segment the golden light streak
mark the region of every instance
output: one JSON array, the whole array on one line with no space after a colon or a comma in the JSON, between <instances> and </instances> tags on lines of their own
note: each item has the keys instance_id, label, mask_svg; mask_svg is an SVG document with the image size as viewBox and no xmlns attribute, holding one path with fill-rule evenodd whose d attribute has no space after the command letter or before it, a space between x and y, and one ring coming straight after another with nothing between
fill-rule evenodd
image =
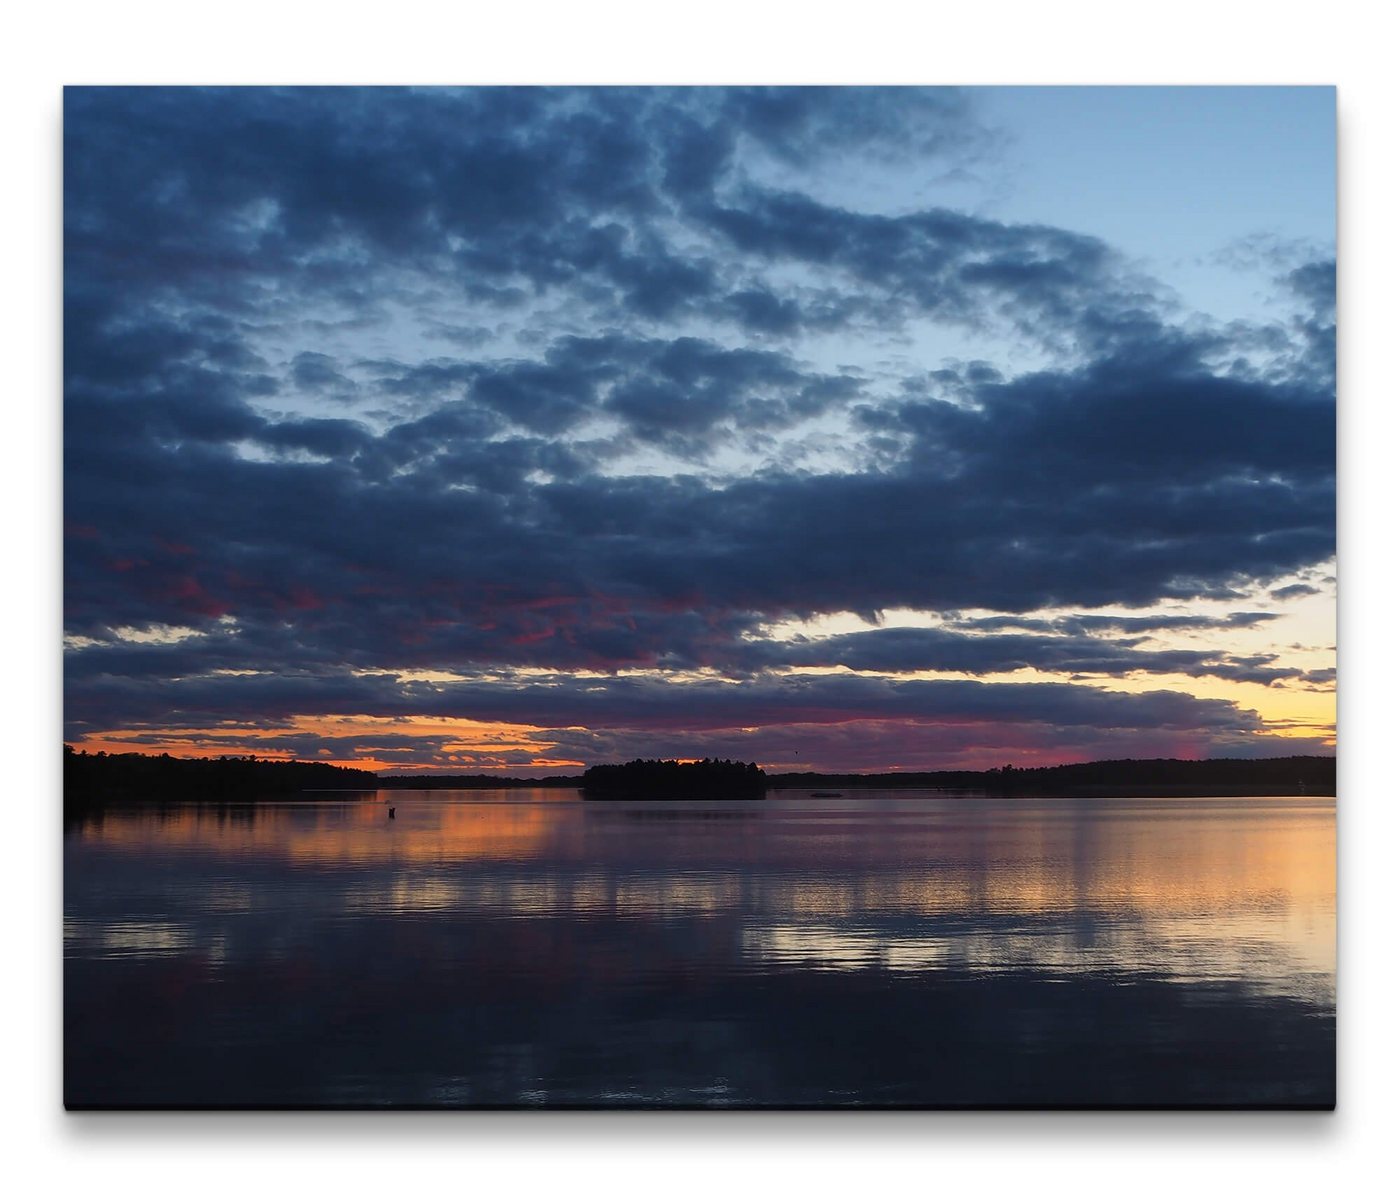
<instances>
[{"instance_id":1,"label":"golden light streak","mask_svg":"<svg viewBox=\"0 0 1400 1190\"><path fill-rule=\"evenodd\" d=\"M177 758L210 758L225 755L254 755L262 759L284 760L299 756L293 746L277 744L276 736L307 733L333 741L367 735L401 735L406 741L444 737L443 752L473 753L488 757L494 754L524 752L532 756L528 766L512 763L495 768L578 769L582 761L542 755L557 745L539 741L534 734L546 730L535 725L434 716L377 717L365 715L333 716L299 715L277 725L261 726L240 722L199 730L161 731L153 728L102 733L75 744L87 751L167 753ZM352 743L339 750L332 745L315 755L299 758L377 771L402 768L427 769L433 766L394 756L389 746L357 746ZM494 767L473 762L470 768Z\"/></svg>"}]
</instances>

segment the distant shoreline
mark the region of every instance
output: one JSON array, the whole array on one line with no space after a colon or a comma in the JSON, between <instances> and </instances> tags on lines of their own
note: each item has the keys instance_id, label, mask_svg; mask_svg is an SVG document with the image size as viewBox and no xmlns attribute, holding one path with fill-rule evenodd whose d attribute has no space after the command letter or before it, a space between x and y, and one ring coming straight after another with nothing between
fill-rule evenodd
<instances>
[{"instance_id":1,"label":"distant shoreline","mask_svg":"<svg viewBox=\"0 0 1400 1190\"><path fill-rule=\"evenodd\" d=\"M578 788L591 797L612 800L751 800L784 790L813 792L918 790L953 797L1260 797L1337 796L1334 756L1192 760L1156 759L1100 761L1036 768L846 774L795 772L768 774L754 765L720 761L688 763L637 761L627 765L597 766L584 775L515 778L473 774L381 774L318 762L259 760L251 756L191 759L135 753L93 754L65 749L63 801L69 805L128 800L234 802L263 801L400 789L459 790Z\"/></svg>"}]
</instances>

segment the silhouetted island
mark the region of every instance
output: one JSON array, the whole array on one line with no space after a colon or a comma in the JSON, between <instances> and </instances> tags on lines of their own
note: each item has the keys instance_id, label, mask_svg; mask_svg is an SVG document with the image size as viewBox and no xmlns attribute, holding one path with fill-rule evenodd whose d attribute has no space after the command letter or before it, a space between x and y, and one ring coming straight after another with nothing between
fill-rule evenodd
<instances>
[{"instance_id":1,"label":"silhouetted island","mask_svg":"<svg viewBox=\"0 0 1400 1190\"><path fill-rule=\"evenodd\" d=\"M625 764L592 766L584 773L581 785L584 798L614 800L762 800L766 793L766 773L755 764L715 759L687 762L636 759Z\"/></svg>"}]
</instances>

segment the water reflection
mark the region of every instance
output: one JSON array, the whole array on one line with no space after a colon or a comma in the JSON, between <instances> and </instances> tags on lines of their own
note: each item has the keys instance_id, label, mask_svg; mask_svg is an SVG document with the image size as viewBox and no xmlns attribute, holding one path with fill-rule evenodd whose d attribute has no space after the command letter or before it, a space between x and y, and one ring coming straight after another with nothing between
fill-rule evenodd
<instances>
[{"instance_id":1,"label":"water reflection","mask_svg":"<svg viewBox=\"0 0 1400 1190\"><path fill-rule=\"evenodd\" d=\"M666 805L581 803L566 791L511 790L512 798L394 792L395 819L379 800L331 804L129 807L74 826L65 841L66 1091L70 1103L962 1103L1329 1103L1335 990L1334 803L1323 799L1045 801L867 800Z\"/></svg>"}]
</instances>

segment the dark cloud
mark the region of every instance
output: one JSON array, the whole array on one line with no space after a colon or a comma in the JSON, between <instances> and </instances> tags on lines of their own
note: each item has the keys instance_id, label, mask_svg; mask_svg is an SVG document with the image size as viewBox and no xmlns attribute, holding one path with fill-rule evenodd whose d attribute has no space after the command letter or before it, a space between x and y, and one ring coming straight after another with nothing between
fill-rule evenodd
<instances>
[{"instance_id":1,"label":"dark cloud","mask_svg":"<svg viewBox=\"0 0 1400 1190\"><path fill-rule=\"evenodd\" d=\"M695 217L733 250L770 265L799 264L846 290L845 310L884 320L915 316L981 328L1011 326L1057 348L1095 350L1142 339L1144 331L1159 330L1160 300L1129 276L1121 260L1100 240L1050 227L1008 224L939 209L895 216L849 211L802 194L747 186L731 198L696 210ZM741 315L752 316L753 298L730 297Z\"/></svg>"},{"instance_id":2,"label":"dark cloud","mask_svg":"<svg viewBox=\"0 0 1400 1190\"><path fill-rule=\"evenodd\" d=\"M688 714L708 730L854 718L930 722L954 693L989 719L1031 723L1043 699L1064 698L1046 724L1093 709L1093 731L1155 730L1260 731L1189 701L1124 701L1087 686L921 685L844 674L835 686L770 675L790 665L1002 674L1026 666L1061 675L1210 674L1241 682L1325 681L1256 656L1141 641L1145 635L1265 623L1272 613L1245 610L1223 620L1151 612L1160 599L1231 597L1280 581L1277 598L1305 593L1291 577L1334 551L1334 265L1302 264L1284 280L1302 315L1267 331L1180 323L1163 297L1094 236L931 208L892 214L849 209L803 185L821 163L921 160L940 170L964 166L990 145L966 93L933 89L73 89L65 113L65 615L69 631L104 642L68 657L68 709L77 729L313 713L493 715L541 725L684 731ZM1047 364L1016 376L983 360L906 368L843 354L850 337L926 324L1011 334ZM901 607L946 613L943 629L878 631L781 645L761 635L773 619ZM590 698L582 671L759 674L741 686L692 683L683 694L614 675ZM359 671L410 667L478 675L481 687L410 685ZM199 630L175 644L132 643L115 630L160 625ZM554 686L512 682L519 666L562 673ZM1147 608L1142 616L1057 613L1056 609Z\"/></svg>"},{"instance_id":3,"label":"dark cloud","mask_svg":"<svg viewBox=\"0 0 1400 1190\"><path fill-rule=\"evenodd\" d=\"M297 354L290 367L290 378L297 388L328 396L332 396L356 388L355 384L337 370L336 361L325 353L304 351Z\"/></svg>"},{"instance_id":4,"label":"dark cloud","mask_svg":"<svg viewBox=\"0 0 1400 1190\"><path fill-rule=\"evenodd\" d=\"M1297 371L1309 375L1317 384L1334 385L1336 372L1336 264L1335 259L1304 265L1290 272L1285 279L1285 284L1304 304L1306 313L1297 320L1296 326L1303 342L1303 349L1294 367Z\"/></svg>"},{"instance_id":5,"label":"dark cloud","mask_svg":"<svg viewBox=\"0 0 1400 1190\"><path fill-rule=\"evenodd\" d=\"M737 650L736 669L841 666L854 670L901 673L924 670L992 674L1028 669L1065 674L1116 676L1138 673L1208 675L1266 685L1301 675L1301 670L1274 666L1277 656L1235 657L1218 650L1142 649L1142 638L1110 640L1089 636L1050 636L1027 633L976 635L950 628L887 628L810 640L753 642Z\"/></svg>"},{"instance_id":6,"label":"dark cloud","mask_svg":"<svg viewBox=\"0 0 1400 1190\"><path fill-rule=\"evenodd\" d=\"M852 378L808 373L783 352L725 347L692 336L661 340L611 334L591 337L563 336L551 343L541 359L467 363L436 360L395 370L384 368L376 383L384 392L443 402L421 420L400 422L387 436L396 446L429 438L434 444L458 444L465 438L482 439L494 432L489 418L538 435L555 436L604 415L620 419L638 441L664 444L678 454L702 453L716 427L724 422L736 430L778 428L798 423L860 393L860 384ZM475 427L456 424L463 416L479 419Z\"/></svg>"},{"instance_id":7,"label":"dark cloud","mask_svg":"<svg viewBox=\"0 0 1400 1190\"><path fill-rule=\"evenodd\" d=\"M475 403L452 404L377 438L356 423L324 419L265 422L229 393L186 403L171 392L124 400L70 396L68 516L103 532L68 542L71 588L85 597L108 593L72 624L188 622L151 598L144 576L162 558L156 537L189 543L186 573L241 615L256 615L262 592L281 588L291 574L311 590L334 595L394 664L404 660L391 635L374 636L389 607L420 606L420 633L451 652L489 577L515 591L518 601L622 602L637 612L732 610L770 615L907 606L946 610L975 607L1025 613L1053 605L1131 604L1281 576L1326 559L1333 550L1330 411L1240 382L1143 379L1153 397L1211 439L1199 451L1156 405L1143 410L1149 433L1114 412L1115 379L1106 392L1091 375L1005 386L977 409L906 405L879 412L881 423L909 439L907 458L897 469L863 474L762 475L721 486L663 477L604 478L582 467L576 446L529 439L482 440L485 421ZM783 399L756 397L756 378L782 377L785 364L759 353L710 353L690 348L648 356L659 386L668 384L667 359L684 376L693 406L663 400L676 432L700 433L723 413L749 425L818 397L806 379ZM548 393L567 410L594 400L585 385L507 368L495 396ZM321 465L251 461L218 446L236 442L307 450L332 461ZM622 413L643 437L672 429L626 403L640 398L637 380L614 387ZM446 615L431 621L429 589L451 592ZM555 475L549 484L523 482L539 468ZM720 364L749 379L729 384Z\"/></svg>"},{"instance_id":8,"label":"dark cloud","mask_svg":"<svg viewBox=\"0 0 1400 1190\"><path fill-rule=\"evenodd\" d=\"M1253 627L1279 618L1280 613L1266 612L1234 612L1218 616L1178 614L1118 616L1075 613L1047 618L1016 616L984 616L963 622L982 630L1008 628L1074 634L1107 632L1133 634L1150 634L1168 631Z\"/></svg>"},{"instance_id":9,"label":"dark cloud","mask_svg":"<svg viewBox=\"0 0 1400 1190\"><path fill-rule=\"evenodd\" d=\"M151 722L158 713L168 725L211 726L234 719L250 705L268 722L286 721L297 715L447 716L558 727L669 730L737 728L784 724L827 724L869 720L894 720L945 725L982 722L1028 722L1107 729L1215 730L1248 734L1260 727L1258 716L1223 700L1200 699L1170 690L1130 694L1060 683L983 683L967 680L889 680L861 675L768 675L744 682L708 679L677 683L656 677L555 677L539 681L447 682L396 679L393 675L357 675L343 672L320 676L268 674L183 679L179 706L172 711L165 683L157 678L105 677L85 683L68 708L73 723L89 730L111 730L123 721Z\"/></svg>"},{"instance_id":10,"label":"dark cloud","mask_svg":"<svg viewBox=\"0 0 1400 1190\"><path fill-rule=\"evenodd\" d=\"M1294 269L1287 274L1286 283L1305 303L1317 318L1335 317L1336 299L1336 260L1314 261Z\"/></svg>"},{"instance_id":11,"label":"dark cloud","mask_svg":"<svg viewBox=\"0 0 1400 1190\"><path fill-rule=\"evenodd\" d=\"M514 283L547 288L586 279L612 288L622 309L657 320L715 293L719 281L708 255L678 252L660 226L670 209L666 193L708 192L727 164L736 136L792 164L850 148L949 150L980 139L965 97L956 92L837 88L714 90L491 88L460 90L318 88L274 89L71 88L65 114L65 249L71 272L139 294L175 293L222 310L243 311L267 292L268 281L351 306L372 304L384 295L382 272L389 263L456 277L478 295L507 294Z\"/></svg>"},{"instance_id":12,"label":"dark cloud","mask_svg":"<svg viewBox=\"0 0 1400 1190\"><path fill-rule=\"evenodd\" d=\"M854 149L887 154L898 153L937 158L985 150L991 135L975 121L968 93L956 88L924 88L905 90L887 88L809 86L805 87L746 87L725 89L717 106L720 125L737 129L776 157L795 163L804 163L817 156Z\"/></svg>"},{"instance_id":13,"label":"dark cloud","mask_svg":"<svg viewBox=\"0 0 1400 1190\"><path fill-rule=\"evenodd\" d=\"M902 462L884 471L808 475L767 473L717 486L686 478L601 476L588 467L588 446L542 438L491 437L503 418L527 429L576 424L585 409L614 413L643 441L679 436L699 443L721 419L738 429L787 424L851 389L847 380L806 375L774 353L721 349L696 341L562 342L543 364L476 368L465 396L378 436L352 420L264 418L253 413L228 374L171 374L168 387L125 397L69 392L68 517L101 531L67 543L78 632L98 624L191 623L181 604L154 600L148 576L175 563L218 604L255 618L291 580L338 603L366 641L394 665L408 659L399 642L417 637L453 656L469 651L470 621L492 622L489 584L504 585L518 603L625 608L634 616L731 611L766 616L906 606L948 611L974 607L1023 613L1054 605L1137 604L1282 576L1327 559L1334 547L1331 406L1251 382L1196 376L1128 378L1120 366L981 386L979 407L930 402L869 407L864 417L905 444ZM310 452L323 464L247 459L231 449L239 444ZM190 553L172 561L154 544L158 538L188 543ZM600 657L580 643L573 664L596 664ZM298 631L313 636L324 629L315 617L302 617ZM634 632L620 610L605 617L612 628Z\"/></svg>"}]
</instances>

